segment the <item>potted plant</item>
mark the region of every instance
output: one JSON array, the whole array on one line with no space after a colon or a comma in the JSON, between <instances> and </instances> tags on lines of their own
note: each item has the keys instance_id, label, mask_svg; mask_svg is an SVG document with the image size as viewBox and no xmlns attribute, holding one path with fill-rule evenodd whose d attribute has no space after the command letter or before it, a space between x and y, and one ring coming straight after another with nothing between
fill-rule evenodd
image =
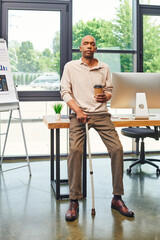
<instances>
[{"instance_id":1,"label":"potted plant","mask_svg":"<svg viewBox=\"0 0 160 240\"><path fill-rule=\"evenodd\" d=\"M52 105L52 109L53 108L55 112L56 120L60 120L61 118L61 113L63 106L64 105L60 103L56 103Z\"/></svg>"}]
</instances>

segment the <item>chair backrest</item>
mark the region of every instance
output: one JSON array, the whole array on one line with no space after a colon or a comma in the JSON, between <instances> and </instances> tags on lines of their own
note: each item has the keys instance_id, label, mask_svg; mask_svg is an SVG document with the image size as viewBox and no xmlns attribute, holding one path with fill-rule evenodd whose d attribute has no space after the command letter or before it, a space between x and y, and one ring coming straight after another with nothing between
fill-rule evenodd
<instances>
[{"instance_id":1,"label":"chair backrest","mask_svg":"<svg viewBox=\"0 0 160 240\"><path fill-rule=\"evenodd\" d=\"M155 135L155 139L158 140L159 140L160 136L160 127L158 126L154 126Z\"/></svg>"}]
</instances>

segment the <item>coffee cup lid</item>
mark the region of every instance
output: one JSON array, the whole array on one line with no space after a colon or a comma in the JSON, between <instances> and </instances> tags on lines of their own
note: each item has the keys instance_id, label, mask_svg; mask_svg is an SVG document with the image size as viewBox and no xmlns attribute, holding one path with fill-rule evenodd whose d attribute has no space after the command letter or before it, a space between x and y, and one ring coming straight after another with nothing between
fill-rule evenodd
<instances>
[{"instance_id":1,"label":"coffee cup lid","mask_svg":"<svg viewBox=\"0 0 160 240\"><path fill-rule=\"evenodd\" d=\"M102 85L95 85L94 88L102 88Z\"/></svg>"}]
</instances>

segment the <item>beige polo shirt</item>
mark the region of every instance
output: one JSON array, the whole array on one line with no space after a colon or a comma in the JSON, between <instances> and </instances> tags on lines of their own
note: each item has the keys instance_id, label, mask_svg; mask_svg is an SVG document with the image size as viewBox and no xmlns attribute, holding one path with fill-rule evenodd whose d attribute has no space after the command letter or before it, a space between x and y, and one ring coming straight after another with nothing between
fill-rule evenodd
<instances>
[{"instance_id":1,"label":"beige polo shirt","mask_svg":"<svg viewBox=\"0 0 160 240\"><path fill-rule=\"evenodd\" d=\"M98 61L98 65L92 68L88 67L88 65L84 63L83 63L81 59L77 60L73 60L69 62L65 65L61 81L61 96L62 98L66 103L72 99L74 100L77 105L81 108L84 113L89 114L97 114L106 113L108 110L106 104L107 103L97 103L94 97L94 86L97 85L101 85L103 86L103 90L106 92L112 93L113 86L111 80L111 75L109 67L107 64Z\"/></svg>"}]
</instances>

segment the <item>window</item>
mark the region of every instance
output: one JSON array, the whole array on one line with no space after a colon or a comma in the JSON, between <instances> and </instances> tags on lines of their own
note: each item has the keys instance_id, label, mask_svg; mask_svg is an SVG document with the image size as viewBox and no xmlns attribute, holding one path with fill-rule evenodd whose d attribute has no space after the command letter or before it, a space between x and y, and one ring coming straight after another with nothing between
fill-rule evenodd
<instances>
[{"instance_id":1,"label":"window","mask_svg":"<svg viewBox=\"0 0 160 240\"><path fill-rule=\"evenodd\" d=\"M132 15L132 0L114 0L110 1L102 0L97 1L89 0L53 0L55 1L47 0L41 1L37 0L31 1L18 0L17 1L0 0L0 12L2 12L2 16L0 16L0 37L7 40L11 63L15 82L18 87L18 92L21 103L21 109L24 125L29 153L31 155L49 155L49 133L42 120L43 115L48 114L53 114L50 104L54 101L60 101L59 86L60 77L65 63L72 59L78 59L81 55L78 48L82 37L88 34L92 35L96 38L98 50L95 55L99 60L109 64L112 72L131 72L135 70L135 59L138 52L134 45L138 41L134 37L132 24L134 24L137 17L136 12ZM153 54L154 44L149 49L147 37L151 38L147 32L150 29L146 28L144 31L144 60L144 67L147 72L146 64L152 65L153 61L147 62L148 54ZM94 154L107 151L101 143L101 150L97 144L99 142L96 132L92 131L92 145L96 146L93 150ZM124 147L124 151L132 150L132 141L126 143L126 138L120 135L121 140ZM0 113L1 122L0 127L2 133L5 128L7 119L7 113ZM159 0L135 0L133 3L140 2L140 4L159 5ZM63 154L67 153L67 132L64 132L65 140L62 149ZM112 114L122 112L127 113L126 110L115 110L109 109ZM15 153L20 156L23 155L23 149L19 148ZM22 51L26 48L30 55L30 59L27 63L27 54ZM6 155L14 155L14 151L6 150ZM23 141L19 139L17 144L13 145L12 150ZM154 147L150 145L151 150L158 149L154 140ZM67 114L69 109L64 108L62 113ZM14 134L14 128L11 128L10 135ZM29 19L33 19L33 16L37 21L26 21ZM154 57L158 60L158 50ZM150 16L152 23L155 17ZM14 124L18 130L18 125L15 121ZM73 21L73 29L71 25L71 17ZM144 16L145 22L149 16ZM3 135L0 140L3 145ZM14 136L12 136L12 143L14 143ZM25 62L25 66L22 66L22 62ZM159 34L158 30L153 33ZM73 12L71 14L71 3ZM154 5L149 7L156 8ZM38 129L42 129L41 133ZM117 129L119 133L121 129ZM73 36L73 43L71 40Z\"/></svg>"},{"instance_id":2,"label":"window","mask_svg":"<svg viewBox=\"0 0 160 240\"><path fill-rule=\"evenodd\" d=\"M160 72L160 54L159 56L160 48L159 46L160 42L160 16L143 15L143 72Z\"/></svg>"},{"instance_id":3,"label":"window","mask_svg":"<svg viewBox=\"0 0 160 240\"><path fill-rule=\"evenodd\" d=\"M97 3L90 0L87 1L83 0L73 0L73 45L72 56L74 60L80 58L81 54L79 54L79 47L81 43L81 39L88 34L94 36L96 40L96 44L98 48L97 52L95 55L101 61L108 63L110 67L112 72L116 71L129 72L133 72L133 54L136 52L133 50L132 15L132 0L125 1L115 0L111 2L103 0L100 0L98 6Z\"/></svg>"},{"instance_id":4,"label":"window","mask_svg":"<svg viewBox=\"0 0 160 240\"><path fill-rule=\"evenodd\" d=\"M71 3L69 0L63 1L54 1L54 3L50 1L41 1L40 3L36 0L32 3L28 3L24 1L12 2L14 1L9 2L4 0L2 3L2 38L7 40L10 59L14 81L17 86L19 99L23 101L35 101L48 100L60 100L58 80L60 84L60 76L61 76L64 64L71 58L70 50L69 35L71 27L71 22L69 16L71 9ZM38 79L39 81L39 77L45 79L45 83L41 84L35 88L34 85L34 81ZM52 78L53 88L51 86L51 82L47 81Z\"/></svg>"},{"instance_id":5,"label":"window","mask_svg":"<svg viewBox=\"0 0 160 240\"><path fill-rule=\"evenodd\" d=\"M81 40L85 35L89 34L94 36L97 42L98 49L117 50L128 50L132 49L132 0L125 1L115 0L112 1L100 0L98 2L90 0L87 1L83 0L73 0L73 48L78 48Z\"/></svg>"},{"instance_id":6,"label":"window","mask_svg":"<svg viewBox=\"0 0 160 240\"><path fill-rule=\"evenodd\" d=\"M17 86L18 94L20 101L23 122L28 150L30 156L44 156L49 155L49 142L50 138L48 130L42 121L43 115L50 114L54 114L51 105L55 101L61 101L59 90L60 84L60 77L65 63L71 59L71 36L71 20L69 16L71 15L71 0L65 0L61 1L57 0L53 1L47 0L42 1L36 0L28 2L29 1L20 0L14 1L0 0L0 38L7 40L8 48L14 81ZM10 156L19 156L24 155L23 142L21 139L21 134L18 121L14 120L11 125L6 147L5 155ZM0 115L1 122L0 127L1 128L0 132L5 132L8 118L8 112L4 113L2 112ZM62 131L65 138L62 148L62 153L67 153L67 131ZM0 136L0 150L2 150L4 140L4 136ZM63 110L63 114L67 114L68 110L66 106ZM16 110L13 115L16 116ZM15 133L17 131L18 139Z\"/></svg>"},{"instance_id":7,"label":"window","mask_svg":"<svg viewBox=\"0 0 160 240\"><path fill-rule=\"evenodd\" d=\"M160 5L160 4L159 0L140 0L140 4L153 5Z\"/></svg>"},{"instance_id":8,"label":"window","mask_svg":"<svg viewBox=\"0 0 160 240\"><path fill-rule=\"evenodd\" d=\"M17 90L20 91L31 90L29 91L42 90L59 90L59 87L53 88L49 87L49 80L52 80L53 85L58 78L60 85L60 53L60 32L60 11L52 11L18 10L8 10L8 48L10 60L14 81L17 86ZM38 83L37 85L33 83ZM52 23L56 22L56 24Z\"/></svg>"},{"instance_id":9,"label":"window","mask_svg":"<svg viewBox=\"0 0 160 240\"><path fill-rule=\"evenodd\" d=\"M28 154L33 157L37 156L42 157L49 156L50 152L50 132L47 128L42 119L43 115L54 115L54 111L51 106L54 102L46 101L48 102L42 101L43 102L21 102L20 105L23 123L26 141L27 146ZM25 156L24 142L23 141L21 127L18 119L19 115L17 110L14 110L12 115L13 117L11 121L5 152L4 156L8 156L17 157ZM68 150L68 131L65 129L61 129L60 134L61 139L63 140L61 144L61 154L67 154ZM0 127L0 133L6 133L7 125L9 117L10 112L0 112L0 119L1 120ZM5 138L5 134L0 137L0 147L2 152ZM65 104L62 110L62 114L67 115L69 110Z\"/></svg>"}]
</instances>

